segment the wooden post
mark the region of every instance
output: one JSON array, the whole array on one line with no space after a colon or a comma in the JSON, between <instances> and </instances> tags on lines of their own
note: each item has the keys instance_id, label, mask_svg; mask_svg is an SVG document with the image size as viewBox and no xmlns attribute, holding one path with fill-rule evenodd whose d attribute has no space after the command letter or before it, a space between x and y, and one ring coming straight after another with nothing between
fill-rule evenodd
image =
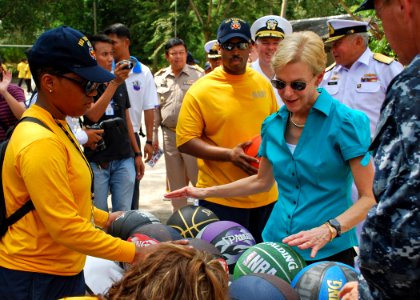
<instances>
[{"instance_id":1,"label":"wooden post","mask_svg":"<svg viewBox=\"0 0 420 300\"><path fill-rule=\"evenodd\" d=\"M95 35L97 32L97 22L96 17L97 19L96 12L96 0L94 0L92 4L93 6L93 28L94 26L93 31Z\"/></svg>"},{"instance_id":2,"label":"wooden post","mask_svg":"<svg viewBox=\"0 0 420 300\"><path fill-rule=\"evenodd\" d=\"M286 14L287 4L287 0L283 0L282 3L281 9L281 13L280 16L284 18L285 18Z\"/></svg>"}]
</instances>

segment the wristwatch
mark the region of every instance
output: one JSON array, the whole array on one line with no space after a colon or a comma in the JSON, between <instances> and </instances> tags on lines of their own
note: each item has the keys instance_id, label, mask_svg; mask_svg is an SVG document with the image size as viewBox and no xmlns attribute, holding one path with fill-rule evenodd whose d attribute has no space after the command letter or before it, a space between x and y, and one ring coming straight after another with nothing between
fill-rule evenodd
<instances>
[{"instance_id":1,"label":"wristwatch","mask_svg":"<svg viewBox=\"0 0 420 300\"><path fill-rule=\"evenodd\" d=\"M341 224L335 219L330 219L328 222L329 225L335 229L337 233L337 234L336 238L337 237L341 236Z\"/></svg>"},{"instance_id":2,"label":"wristwatch","mask_svg":"<svg viewBox=\"0 0 420 300\"><path fill-rule=\"evenodd\" d=\"M134 155L135 153L135 157L142 156L142 153L140 152L135 152Z\"/></svg>"},{"instance_id":3,"label":"wristwatch","mask_svg":"<svg viewBox=\"0 0 420 300\"><path fill-rule=\"evenodd\" d=\"M148 140L147 139L146 144L152 145L153 144L152 140Z\"/></svg>"}]
</instances>

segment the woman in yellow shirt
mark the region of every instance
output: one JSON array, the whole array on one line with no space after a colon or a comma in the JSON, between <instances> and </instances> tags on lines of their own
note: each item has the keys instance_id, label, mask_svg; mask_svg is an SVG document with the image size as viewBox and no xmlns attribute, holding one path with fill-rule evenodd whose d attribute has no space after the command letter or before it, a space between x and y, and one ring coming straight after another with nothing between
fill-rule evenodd
<instances>
[{"instance_id":1,"label":"woman in yellow shirt","mask_svg":"<svg viewBox=\"0 0 420 300\"><path fill-rule=\"evenodd\" d=\"M30 200L35 208L10 226L0 241L0 294L3 299L57 299L62 297L84 295L85 287L83 268L87 255L130 263L139 261L146 251L153 248L138 248L133 244L106 234L106 230L112 222L121 212L111 214L95 209L93 205L93 173L77 142L65 120L66 116L77 117L83 115L92 103L98 84L111 81L115 76L97 65L92 46L85 36L72 28L63 26L46 32L36 41L29 56L29 63L39 92L37 102L24 113L23 117L28 116L36 118L49 128L30 122L23 122L17 126L8 145L2 170L3 184L7 217ZM101 226L105 231L96 228Z\"/></svg>"}]
</instances>

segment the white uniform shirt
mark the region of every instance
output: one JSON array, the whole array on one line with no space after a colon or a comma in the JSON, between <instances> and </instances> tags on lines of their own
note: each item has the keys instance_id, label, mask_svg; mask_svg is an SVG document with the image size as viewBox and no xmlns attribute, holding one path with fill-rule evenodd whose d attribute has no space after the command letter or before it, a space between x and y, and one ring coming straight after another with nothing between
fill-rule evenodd
<instances>
[{"instance_id":1,"label":"white uniform shirt","mask_svg":"<svg viewBox=\"0 0 420 300\"><path fill-rule=\"evenodd\" d=\"M371 137L373 137L383 101L384 101L387 88L392 79L403 70L403 66L398 62L394 61L389 65L378 61L373 58L373 54L368 47L366 50L351 67L349 70L343 66L338 65L326 72L320 85L324 88L336 99L354 109L360 110L368 115L370 122Z\"/></svg>"},{"instance_id":2,"label":"white uniform shirt","mask_svg":"<svg viewBox=\"0 0 420 300\"><path fill-rule=\"evenodd\" d=\"M70 128L81 146L88 142L88 136L86 132L82 128L79 121L79 118L73 118L67 115L66 120Z\"/></svg>"},{"instance_id":3,"label":"white uniform shirt","mask_svg":"<svg viewBox=\"0 0 420 300\"><path fill-rule=\"evenodd\" d=\"M255 60L257 61L252 62L250 66L255 70L264 76L270 83L271 85L271 79L273 78L269 78L262 70L259 63L259 59ZM284 105L283 101L282 101L278 92L278 90L273 87L274 94L276 98L279 108Z\"/></svg>"},{"instance_id":4,"label":"white uniform shirt","mask_svg":"<svg viewBox=\"0 0 420 300\"><path fill-rule=\"evenodd\" d=\"M129 110L130 117L133 125L134 132L138 132L140 130L142 117L142 112L145 110L154 109L158 104L158 98L155 85L153 76L149 68L140 62L141 66L141 73L135 73L131 70L129 77L125 80L130 101L131 108Z\"/></svg>"}]
</instances>

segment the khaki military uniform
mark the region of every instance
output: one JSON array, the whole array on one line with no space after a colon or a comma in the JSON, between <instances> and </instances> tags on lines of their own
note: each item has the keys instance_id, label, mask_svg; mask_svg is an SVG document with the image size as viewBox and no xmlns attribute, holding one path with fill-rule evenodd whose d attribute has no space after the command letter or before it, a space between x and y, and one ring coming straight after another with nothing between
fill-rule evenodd
<instances>
[{"instance_id":1,"label":"khaki military uniform","mask_svg":"<svg viewBox=\"0 0 420 300\"><path fill-rule=\"evenodd\" d=\"M184 96L187 91L195 81L205 74L197 67L186 64L182 71L175 77L170 67L162 69L155 74L155 82L160 103L155 122L154 135L154 140L157 136L157 130L160 125L163 133L163 145L166 167L167 177L170 191L175 190L187 185L190 180L193 185L196 185L198 173L197 161L195 157L185 154L179 152L176 146L176 127L179 113Z\"/></svg>"}]
</instances>

